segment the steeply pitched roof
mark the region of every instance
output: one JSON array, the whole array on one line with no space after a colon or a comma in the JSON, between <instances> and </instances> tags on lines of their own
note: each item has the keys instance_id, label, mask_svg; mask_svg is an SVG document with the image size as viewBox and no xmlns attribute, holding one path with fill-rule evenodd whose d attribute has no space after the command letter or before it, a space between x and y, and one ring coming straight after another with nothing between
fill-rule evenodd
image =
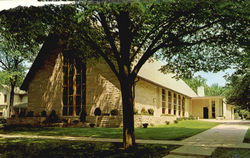
<instances>
[{"instance_id":1,"label":"steeply pitched roof","mask_svg":"<svg viewBox=\"0 0 250 158\"><path fill-rule=\"evenodd\" d=\"M52 50L58 47L58 44L59 36L58 36L54 34L50 34L47 38L39 52L28 73L25 78L20 88L20 89L28 91L28 86L30 81L34 76L37 70L43 65L45 58L51 51Z\"/></svg>"},{"instance_id":2,"label":"steeply pitched roof","mask_svg":"<svg viewBox=\"0 0 250 158\"><path fill-rule=\"evenodd\" d=\"M147 61L142 67L140 71L139 72L138 76L150 82L150 81L165 88L179 93L190 97L198 97L196 93L182 80L181 79L177 80L174 77L173 79L174 74L165 74L159 71L159 70L163 64L161 62L157 61L149 62Z\"/></svg>"}]
</instances>

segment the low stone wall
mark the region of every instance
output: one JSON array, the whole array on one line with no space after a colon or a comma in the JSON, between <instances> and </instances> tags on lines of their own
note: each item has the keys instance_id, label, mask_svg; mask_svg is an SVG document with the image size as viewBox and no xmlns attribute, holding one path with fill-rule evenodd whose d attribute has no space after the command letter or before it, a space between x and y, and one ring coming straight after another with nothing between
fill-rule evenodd
<instances>
[{"instance_id":1,"label":"low stone wall","mask_svg":"<svg viewBox=\"0 0 250 158\"><path fill-rule=\"evenodd\" d=\"M86 122L89 123L95 124L96 127L122 127L123 123L123 121L122 116L87 116L86 118Z\"/></svg>"},{"instance_id":2,"label":"low stone wall","mask_svg":"<svg viewBox=\"0 0 250 158\"><path fill-rule=\"evenodd\" d=\"M86 118L86 122L95 124L96 127L122 127L123 125L123 121L122 116L87 116ZM149 124L149 126L157 125L166 124L166 121L168 121L171 123L173 123L175 119L176 121L176 116L164 116L156 117L158 116L140 115L135 115L134 118L134 123L135 127L142 127L142 124L147 123Z\"/></svg>"},{"instance_id":3,"label":"low stone wall","mask_svg":"<svg viewBox=\"0 0 250 158\"><path fill-rule=\"evenodd\" d=\"M17 118L8 118L7 120L7 124L5 125L10 126L26 126L28 125L33 127L38 126L39 126L43 123L42 122L46 120L46 117L25 117L21 118L15 117Z\"/></svg>"},{"instance_id":4,"label":"low stone wall","mask_svg":"<svg viewBox=\"0 0 250 158\"><path fill-rule=\"evenodd\" d=\"M148 123L149 126L160 125L166 124L166 121L169 121L171 123L175 122L173 121L176 120L176 116L157 116L141 115L135 115L134 117L135 127L142 127L142 124L147 123Z\"/></svg>"}]
</instances>

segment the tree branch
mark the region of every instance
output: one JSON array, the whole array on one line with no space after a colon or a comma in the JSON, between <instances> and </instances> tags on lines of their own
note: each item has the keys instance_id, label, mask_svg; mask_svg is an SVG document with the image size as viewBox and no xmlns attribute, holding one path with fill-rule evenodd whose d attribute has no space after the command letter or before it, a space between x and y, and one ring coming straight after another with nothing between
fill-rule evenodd
<instances>
[{"instance_id":1,"label":"tree branch","mask_svg":"<svg viewBox=\"0 0 250 158\"><path fill-rule=\"evenodd\" d=\"M120 58L119 53L116 46L113 38L112 38L110 30L107 24L106 18L104 14L103 13L99 13L100 19L100 21L104 29L104 31L106 35L108 40L113 52L114 52L115 58L116 58L119 63L121 59Z\"/></svg>"},{"instance_id":2,"label":"tree branch","mask_svg":"<svg viewBox=\"0 0 250 158\"><path fill-rule=\"evenodd\" d=\"M118 72L115 67L115 66L108 57L101 49L90 37L85 31L83 31L84 35L87 39L84 40L89 43L93 49L97 51L97 53L101 55L107 63L118 79L120 80L120 77Z\"/></svg>"}]
</instances>

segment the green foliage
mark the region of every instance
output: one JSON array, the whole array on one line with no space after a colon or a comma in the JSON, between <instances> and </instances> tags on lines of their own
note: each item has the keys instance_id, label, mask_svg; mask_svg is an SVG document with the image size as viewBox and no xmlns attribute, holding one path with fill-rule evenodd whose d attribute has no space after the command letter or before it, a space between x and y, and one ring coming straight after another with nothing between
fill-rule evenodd
<instances>
[{"instance_id":1,"label":"green foliage","mask_svg":"<svg viewBox=\"0 0 250 158\"><path fill-rule=\"evenodd\" d=\"M195 76L197 77L189 78L185 78L183 79L187 85L191 88L197 93L197 88L201 86L205 87L204 88L205 94L205 96L223 96L225 92L225 88L218 85L219 84L214 84L210 86L209 87L206 83L206 79L204 79L204 78L200 76Z\"/></svg>"},{"instance_id":2,"label":"green foliage","mask_svg":"<svg viewBox=\"0 0 250 158\"><path fill-rule=\"evenodd\" d=\"M245 158L249 157L250 153L250 150L249 149L239 148L226 148L218 147L220 148L216 148L211 157L214 158L227 158L232 157Z\"/></svg>"},{"instance_id":3,"label":"green foliage","mask_svg":"<svg viewBox=\"0 0 250 158\"><path fill-rule=\"evenodd\" d=\"M228 101L228 103L235 105L241 106L242 108L250 110L250 86L249 88L250 82L250 76L248 72L244 72L246 73L240 74L234 73L233 75L227 78L227 79L229 82L226 86L227 90L226 93L226 97Z\"/></svg>"},{"instance_id":4,"label":"green foliage","mask_svg":"<svg viewBox=\"0 0 250 158\"><path fill-rule=\"evenodd\" d=\"M189 85L190 88L197 93L197 88L201 86L203 86L205 90L205 92L207 87L208 87L206 83L206 79L204 79L204 78L200 76L195 76L197 77L189 78L185 78L183 79L186 84ZM206 91L205 93L206 95Z\"/></svg>"},{"instance_id":5,"label":"green foliage","mask_svg":"<svg viewBox=\"0 0 250 158\"><path fill-rule=\"evenodd\" d=\"M151 108L148 109L148 114L150 115L154 115L154 110Z\"/></svg>"}]
</instances>

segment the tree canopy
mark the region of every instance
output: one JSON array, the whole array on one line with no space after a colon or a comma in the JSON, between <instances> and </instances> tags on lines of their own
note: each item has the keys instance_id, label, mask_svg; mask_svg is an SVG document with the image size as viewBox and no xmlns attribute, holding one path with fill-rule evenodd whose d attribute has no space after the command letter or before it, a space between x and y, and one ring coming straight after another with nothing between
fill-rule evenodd
<instances>
[{"instance_id":1,"label":"tree canopy","mask_svg":"<svg viewBox=\"0 0 250 158\"><path fill-rule=\"evenodd\" d=\"M239 62L244 58L245 54L239 48L249 49L248 42L249 44L249 1L232 1L202 0L198 1L182 0L162 0L160 1L131 1L119 3L113 3L109 1L93 2L78 1L75 5L59 6L48 6L41 8L21 8L1 13L1 15L4 19L6 28L12 28L13 32L21 32L23 24L28 23L30 29L27 39L21 36L24 40L39 41L39 33L50 32L58 33L64 42L64 50L72 49L79 54L85 57L91 56L98 57L102 57L116 76L119 82L122 95L123 115L124 147L128 148L135 145L133 109L134 104L133 99L133 86L138 73L145 62L152 57L162 60L166 64L160 70L164 72L173 72L180 76L191 76L194 72L202 70L215 72L224 69L229 68L232 63ZM19 12L23 13L24 18L19 19L15 17ZM15 25L15 19L22 22ZM32 32L33 28L38 28L38 31Z\"/></svg>"}]
</instances>

